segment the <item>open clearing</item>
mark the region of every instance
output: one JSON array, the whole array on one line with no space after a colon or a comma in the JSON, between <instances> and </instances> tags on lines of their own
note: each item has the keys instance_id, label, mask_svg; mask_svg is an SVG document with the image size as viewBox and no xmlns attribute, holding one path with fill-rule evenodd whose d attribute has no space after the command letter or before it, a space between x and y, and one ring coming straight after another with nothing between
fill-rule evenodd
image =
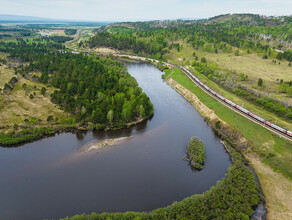
<instances>
[{"instance_id":1,"label":"open clearing","mask_svg":"<svg viewBox=\"0 0 292 220\"><path fill-rule=\"evenodd\" d=\"M263 59L256 54L248 54L244 51L240 51L240 56L234 56L235 47L232 53L224 53L219 51L219 54L207 52L199 50L194 50L191 45L185 43L181 41L179 42L182 46L182 49L178 52L174 49L172 49L170 54L166 57L172 62L177 64L190 65L195 59L193 55L194 51L200 60L202 56L207 59L207 63L212 65L221 72L224 73L232 71L238 73L236 74L242 73L248 76L248 81L244 81L236 82L253 89L251 90L256 90L268 95L269 96L273 96L288 103L292 106L292 98L284 93L279 93L280 80L282 79L287 82L288 81L292 81L292 67L288 66L289 62L284 60L273 63L271 58L267 59ZM264 80L264 84L262 87L258 87L257 85L259 77Z\"/></svg>"},{"instance_id":2,"label":"open clearing","mask_svg":"<svg viewBox=\"0 0 292 220\"><path fill-rule=\"evenodd\" d=\"M283 79L284 81L288 81L292 80L292 67L287 66L289 62L284 60L280 61L280 65L278 64L279 60L276 64L271 61L274 59L263 59L259 56L255 54L248 54L245 52L240 52L240 56L235 56L234 52L230 53L226 53L220 52L218 54L214 53L211 53L199 50L195 50L188 44L182 42L178 42L183 46L180 52L177 52L175 49L171 50L171 55L169 55L172 59L176 56L182 58L186 61L189 61L190 63L195 60L193 56L194 51L199 58L204 57L206 58L208 63L213 62L217 64L221 68L225 70L234 70L239 73L244 73L250 78L261 78L265 81L272 82L276 82L277 79Z\"/></svg>"},{"instance_id":3,"label":"open clearing","mask_svg":"<svg viewBox=\"0 0 292 220\"><path fill-rule=\"evenodd\" d=\"M255 113L274 123L287 129L292 131L292 125L291 120L287 120L280 117L264 109L263 107L255 105L248 101L234 94L227 91L210 80L206 76L202 74L196 74L197 77L203 82L209 86L214 90L232 101ZM196 72L191 66L191 63L195 60L193 56L193 52L195 51L200 60L201 57L206 57L209 64L208 58L212 57L213 61L218 59L213 57L217 57L222 56L223 61L227 57L231 56L230 60L231 59L240 59L245 56L241 56L237 57L234 55L209 53L207 52L194 50L191 46L184 44L182 50L179 52L172 50L172 53L167 56L167 59L172 63L179 65L183 65L189 68L193 73ZM289 76L292 81L292 67L288 67L288 61L287 65L283 65L274 64L269 60L264 60L256 55L252 54L245 55L250 62L252 62L254 56L255 63L260 63L263 67L266 62L276 68L282 68L287 71L290 70L291 74L289 72L285 72L288 78ZM271 93L276 96L283 100L288 99L292 104L292 98L282 94ZM270 81L269 83L266 83L266 87L278 88L279 85L274 82ZM254 84L257 84L257 80L255 80ZM270 71L267 75L272 74ZM233 65L230 61L229 65ZM279 71L284 75L284 70L283 72ZM253 72L253 76L257 73ZM220 64L213 64L218 66ZM246 73L242 71L245 75ZM269 78L272 79L273 77ZM236 65L233 66L236 67Z\"/></svg>"},{"instance_id":4,"label":"open clearing","mask_svg":"<svg viewBox=\"0 0 292 220\"><path fill-rule=\"evenodd\" d=\"M11 127L15 124L26 124L23 122L25 119L37 121L36 125L47 125L47 117L50 115L60 120L65 119L67 114L58 108L58 106L54 104L50 101L50 93L55 89L47 87L40 83L33 82L24 78L20 77L13 90L8 94L0 94L0 126L3 127L7 126ZM0 86L3 89L4 84L8 82L15 75L13 69L1 69L0 80L1 83ZM46 87L47 89L46 95L44 96L40 93L41 87ZM25 83L30 91L28 94L23 88L23 84ZM30 99L29 94L33 94L34 98Z\"/></svg>"}]
</instances>

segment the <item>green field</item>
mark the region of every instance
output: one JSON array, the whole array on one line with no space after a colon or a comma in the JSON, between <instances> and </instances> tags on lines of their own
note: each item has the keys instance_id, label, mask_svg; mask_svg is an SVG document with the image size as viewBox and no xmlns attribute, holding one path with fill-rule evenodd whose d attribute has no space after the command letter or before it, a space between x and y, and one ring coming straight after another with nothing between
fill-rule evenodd
<instances>
[{"instance_id":1,"label":"green field","mask_svg":"<svg viewBox=\"0 0 292 220\"><path fill-rule=\"evenodd\" d=\"M166 76L172 78L179 83L195 94L201 101L204 104L214 111L216 115L242 133L242 135L246 138L251 142L253 146L251 150L256 153L261 157L262 161L270 166L275 170L280 172L290 179L292 179L292 160L291 162L292 154L292 143L274 134L268 130L240 115L223 105L200 89L183 73L177 68L166 71Z\"/></svg>"},{"instance_id":2,"label":"green field","mask_svg":"<svg viewBox=\"0 0 292 220\"><path fill-rule=\"evenodd\" d=\"M202 56L207 59L207 63L211 65L222 74L230 73L243 74L249 76L247 81L235 81L235 82L248 88L251 90L260 92L265 95L274 97L292 106L292 97L279 91L280 84L280 80L284 80L285 82L292 81L292 67L288 66L289 62L284 60L273 63L275 55L268 59L262 59L262 57L254 53L249 54L244 50L240 50L240 56L235 56L234 52L237 48L233 48L233 52L227 53L219 52L218 54L199 50L195 50L188 44L182 41L178 42L182 45L182 49L179 52L173 49L171 51L167 56L168 60L174 63L182 65L190 65L195 59L193 55L194 51L200 60ZM259 78L262 78L264 82L263 86L259 87L257 83Z\"/></svg>"},{"instance_id":3,"label":"green field","mask_svg":"<svg viewBox=\"0 0 292 220\"><path fill-rule=\"evenodd\" d=\"M215 91L219 93L234 102L257 114L274 123L289 130L292 130L292 125L291 120L284 119L279 116L266 110L261 106L256 105L234 94L227 91L215 83L210 80L205 76L199 73L198 77L201 81L205 83L209 86ZM194 59L193 55L194 50L190 46L184 45L182 50L180 52L172 51L172 53L167 56L168 61L179 65L183 65L189 67L189 69L194 71L190 64ZM202 57L218 57L223 57L220 59L224 59L227 57L231 56L230 60L234 58L239 59L244 58L244 56L239 56L239 57L232 55L224 54L220 54L210 53L202 51L196 51L197 56ZM254 56L254 63L258 64L265 69L269 69L269 64L268 67L264 67L266 63L274 65L270 60L264 60L260 58L253 54L244 55L252 62ZM292 99L285 94L281 94L271 93L275 96L279 97L283 100L287 100L292 103ZM283 67L284 70L292 70L292 68L287 65L283 66L279 65L279 66L275 66L280 69ZM274 85L270 88L278 88L279 85L274 82L269 83ZM220 64L217 64L217 58L215 63L210 64L216 67L217 69ZM286 74L291 78L291 74ZM282 77L285 72L286 71L282 72ZM268 86L266 84L265 90ZM234 67L238 67L235 64Z\"/></svg>"}]
</instances>

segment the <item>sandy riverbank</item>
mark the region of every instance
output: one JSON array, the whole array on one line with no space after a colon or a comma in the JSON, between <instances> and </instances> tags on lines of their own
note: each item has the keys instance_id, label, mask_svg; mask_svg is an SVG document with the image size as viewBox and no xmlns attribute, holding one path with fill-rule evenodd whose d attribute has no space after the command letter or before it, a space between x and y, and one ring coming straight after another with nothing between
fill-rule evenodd
<instances>
[{"instance_id":1,"label":"sandy riverbank","mask_svg":"<svg viewBox=\"0 0 292 220\"><path fill-rule=\"evenodd\" d=\"M134 136L129 136L131 137L126 137L116 138L108 139L100 141L93 143L88 144L83 146L77 151L82 152L98 151L103 150L108 147L121 143L126 140L131 138Z\"/></svg>"}]
</instances>

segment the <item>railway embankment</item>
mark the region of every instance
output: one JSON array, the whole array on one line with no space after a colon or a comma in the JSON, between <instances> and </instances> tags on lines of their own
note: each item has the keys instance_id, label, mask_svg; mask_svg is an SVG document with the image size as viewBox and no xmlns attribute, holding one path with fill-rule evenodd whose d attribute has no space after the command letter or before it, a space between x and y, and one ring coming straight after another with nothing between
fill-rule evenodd
<instances>
[{"instance_id":1,"label":"railway embankment","mask_svg":"<svg viewBox=\"0 0 292 220\"><path fill-rule=\"evenodd\" d=\"M292 218L291 209L292 211L292 183L280 173L275 171L269 166L265 164L257 153L250 149L255 149L252 142L245 137L237 128L228 123L217 115L221 111L227 111L223 108L219 109L212 109L213 105L217 101L205 94L203 96L204 92L196 94L185 87L190 87L195 86L190 80L177 82L172 75L167 72L165 79L167 83L189 101L205 119L209 125L213 128L218 135L229 144L244 155L245 159L245 163L249 163L254 169L256 174L260 180L262 189L266 200L266 206L268 210L267 219L279 219ZM246 124L242 125L246 127Z\"/></svg>"}]
</instances>

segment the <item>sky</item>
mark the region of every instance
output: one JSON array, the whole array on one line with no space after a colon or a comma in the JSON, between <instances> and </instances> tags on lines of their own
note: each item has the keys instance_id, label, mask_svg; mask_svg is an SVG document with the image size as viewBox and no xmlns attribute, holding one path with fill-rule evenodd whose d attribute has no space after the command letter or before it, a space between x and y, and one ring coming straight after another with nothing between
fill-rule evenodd
<instances>
[{"instance_id":1,"label":"sky","mask_svg":"<svg viewBox=\"0 0 292 220\"><path fill-rule=\"evenodd\" d=\"M231 13L252 13L264 15L272 15L276 16L292 14L292 0L0 0L0 14L7 14L33 16L71 20L96 21L125 21L148 20L184 19L191 18L206 18L222 14Z\"/></svg>"}]
</instances>

